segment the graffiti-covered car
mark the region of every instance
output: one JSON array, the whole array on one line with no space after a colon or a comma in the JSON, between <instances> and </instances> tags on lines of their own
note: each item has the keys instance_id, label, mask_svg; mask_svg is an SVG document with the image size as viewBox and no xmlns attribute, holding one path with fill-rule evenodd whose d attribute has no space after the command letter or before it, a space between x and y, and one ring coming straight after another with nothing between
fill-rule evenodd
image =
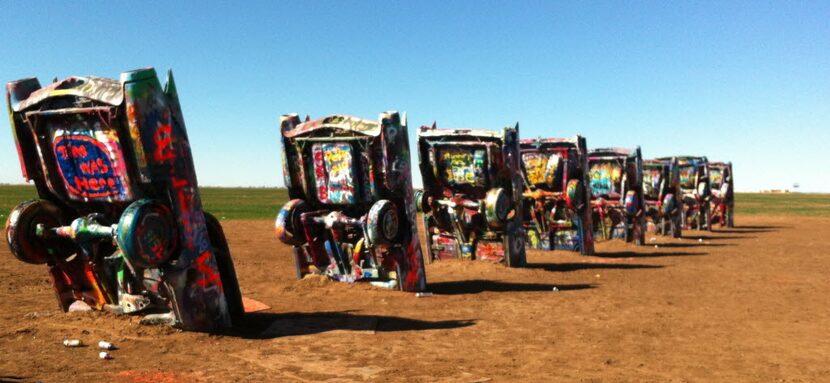
<instances>
[{"instance_id":1,"label":"graffiti-covered car","mask_svg":"<svg viewBox=\"0 0 830 383\"><path fill-rule=\"evenodd\" d=\"M498 131L475 129L439 129L434 125L421 127L418 132L418 154L424 188L417 198L419 209L423 214L426 241L429 260L458 259L484 260L504 263L511 268L525 266L524 234L522 228L522 179L519 155L518 125Z\"/></svg>"},{"instance_id":2,"label":"graffiti-covered car","mask_svg":"<svg viewBox=\"0 0 830 383\"><path fill-rule=\"evenodd\" d=\"M523 216L524 228L527 235L527 246L531 248L578 251L585 255L594 255L593 227L591 214L588 170L586 138L579 136L571 138L554 138L522 139L520 145L524 186Z\"/></svg>"},{"instance_id":3,"label":"graffiti-covered car","mask_svg":"<svg viewBox=\"0 0 830 383\"><path fill-rule=\"evenodd\" d=\"M711 191L709 181L709 172L708 161L705 156L678 156L677 158L679 169L682 199L684 206L682 219L684 228L702 230L710 230L711 213L710 204ZM671 160L671 157L657 158L663 160Z\"/></svg>"},{"instance_id":4,"label":"graffiti-covered car","mask_svg":"<svg viewBox=\"0 0 830 383\"><path fill-rule=\"evenodd\" d=\"M711 193L711 204L710 208L712 211L711 223L719 222L722 227L725 226L730 228L734 227L734 182L731 162L708 162L709 174L709 182Z\"/></svg>"},{"instance_id":5,"label":"graffiti-covered car","mask_svg":"<svg viewBox=\"0 0 830 383\"><path fill-rule=\"evenodd\" d=\"M423 291L426 286L423 258L417 229L406 119L396 112L385 112L375 121L342 115L335 115L303 122L296 114L282 115L280 122L283 151L283 171L290 201L281 208L276 220L276 233L281 241L292 246L298 279L310 274L324 275L339 281L349 282L363 280L378 286L411 291Z\"/></svg>"},{"instance_id":6,"label":"graffiti-covered car","mask_svg":"<svg viewBox=\"0 0 830 383\"><path fill-rule=\"evenodd\" d=\"M616 148L606 148L590 150L588 161L593 214L594 230L605 239L618 238L640 245L645 244L645 234L646 228L643 192L643 166L641 150L638 146L635 150Z\"/></svg>"},{"instance_id":7,"label":"graffiti-covered car","mask_svg":"<svg viewBox=\"0 0 830 383\"><path fill-rule=\"evenodd\" d=\"M121 313L153 312L153 320L176 325L189 330L209 330L231 325L231 320L243 313L242 301L229 249L219 222L202 209L190 147L174 81L170 72L165 86L161 85L153 68L121 73L120 80L95 77L70 77L43 87L32 77L7 84L7 101L24 177L35 184L39 199L23 202L10 213L6 228L6 236L13 255L25 263L46 264L61 310L104 309Z\"/></svg>"},{"instance_id":8,"label":"graffiti-covered car","mask_svg":"<svg viewBox=\"0 0 830 383\"><path fill-rule=\"evenodd\" d=\"M679 169L676 158L669 160L645 160L643 166L643 192L646 209L646 217L651 220L657 232L664 235L671 235L675 238L680 238L682 233L682 205L679 174Z\"/></svg>"}]
</instances>

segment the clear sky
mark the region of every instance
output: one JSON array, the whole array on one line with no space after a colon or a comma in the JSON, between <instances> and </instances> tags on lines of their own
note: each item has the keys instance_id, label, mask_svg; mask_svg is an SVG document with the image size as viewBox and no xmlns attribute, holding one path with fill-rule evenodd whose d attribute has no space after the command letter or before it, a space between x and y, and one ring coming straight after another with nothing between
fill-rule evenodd
<instances>
[{"instance_id":1,"label":"clear sky","mask_svg":"<svg viewBox=\"0 0 830 383\"><path fill-rule=\"evenodd\" d=\"M90 74L117 78L122 71L148 66L174 70L201 185L282 186L277 122L280 114L293 112L314 117L338 113L375 119L384 110L408 111L412 148L417 127L436 120L439 126L497 129L519 121L522 137L586 135L589 147L641 145L645 158L677 154L703 154L714 160L733 160L738 191L791 187L797 181L803 191L830 191L830 2L760 1L732 2L636 2L390 1L206 2L46 2L4 1L0 6L4 24L0 28L0 79L4 82L35 75L45 84L55 77ZM0 122L0 183L23 182L7 118ZM420 185L420 174L415 171L415 184Z\"/></svg>"}]
</instances>

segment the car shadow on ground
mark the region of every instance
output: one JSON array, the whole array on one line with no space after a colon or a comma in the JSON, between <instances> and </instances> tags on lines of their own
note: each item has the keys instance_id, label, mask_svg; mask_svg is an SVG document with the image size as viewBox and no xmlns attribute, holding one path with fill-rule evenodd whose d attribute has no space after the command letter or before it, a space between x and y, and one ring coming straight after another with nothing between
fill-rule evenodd
<instances>
[{"instance_id":1,"label":"car shadow on ground","mask_svg":"<svg viewBox=\"0 0 830 383\"><path fill-rule=\"evenodd\" d=\"M728 229L726 228L722 229L714 228L713 231L714 233L737 234L752 234L765 233L776 232L781 230L777 228L773 229L772 228L768 229Z\"/></svg>"},{"instance_id":2,"label":"car shadow on ground","mask_svg":"<svg viewBox=\"0 0 830 383\"><path fill-rule=\"evenodd\" d=\"M541 269L554 272L562 272L597 269L653 269L665 267L660 265L634 264L593 263L583 262L585 263L537 263L529 264L525 267L530 268Z\"/></svg>"},{"instance_id":3,"label":"car shadow on ground","mask_svg":"<svg viewBox=\"0 0 830 383\"><path fill-rule=\"evenodd\" d=\"M632 251L614 251L610 252L598 252L593 256L607 258L647 258L666 257L689 256L702 256L707 255L710 253L700 252L661 252L643 253Z\"/></svg>"},{"instance_id":4,"label":"car shadow on ground","mask_svg":"<svg viewBox=\"0 0 830 383\"><path fill-rule=\"evenodd\" d=\"M447 329L459 328L474 325L477 321L469 319L436 321L430 321L393 316L360 314L353 311L337 311L335 312L324 312L304 313L300 312L282 313L261 312L245 314L243 318L238 320L232 328L216 333L219 335L237 337L247 339L270 339L279 337L308 335L336 331L346 331L360 333L411 331Z\"/></svg>"},{"instance_id":5,"label":"car shadow on ground","mask_svg":"<svg viewBox=\"0 0 830 383\"><path fill-rule=\"evenodd\" d=\"M792 228L792 226L780 225L738 225L729 229L738 229L736 230L747 229L768 230L788 228Z\"/></svg>"},{"instance_id":6,"label":"car shadow on ground","mask_svg":"<svg viewBox=\"0 0 830 383\"><path fill-rule=\"evenodd\" d=\"M659 243L658 246L662 248L682 248L705 247L717 247L736 246L736 244L730 243L710 243L706 244L702 243Z\"/></svg>"},{"instance_id":7,"label":"car shadow on ground","mask_svg":"<svg viewBox=\"0 0 830 383\"><path fill-rule=\"evenodd\" d=\"M475 280L467 280L429 283L429 290L435 294L446 295L477 294L484 292L546 292L552 291L554 287L559 291L563 291L578 290L594 288L596 285L588 284L539 284L529 283L507 282L477 279Z\"/></svg>"},{"instance_id":8,"label":"car shadow on ground","mask_svg":"<svg viewBox=\"0 0 830 383\"><path fill-rule=\"evenodd\" d=\"M725 235L727 236L710 235L702 234L704 235L693 234L695 235L683 236L684 239L689 240L695 240L703 239L704 241L717 240L745 239L751 239L758 237L750 235L744 236Z\"/></svg>"}]
</instances>

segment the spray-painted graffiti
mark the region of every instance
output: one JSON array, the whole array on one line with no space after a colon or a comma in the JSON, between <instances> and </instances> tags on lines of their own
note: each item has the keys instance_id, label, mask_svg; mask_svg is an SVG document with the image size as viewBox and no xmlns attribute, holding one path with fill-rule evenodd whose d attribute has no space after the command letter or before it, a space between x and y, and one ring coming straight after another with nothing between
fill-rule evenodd
<instances>
[{"instance_id":1,"label":"spray-painted graffiti","mask_svg":"<svg viewBox=\"0 0 830 383\"><path fill-rule=\"evenodd\" d=\"M69 195L74 198L104 199L111 198L122 201L131 198L126 173L123 168L117 167L119 163L123 167L123 158L117 141L112 141L103 133L98 134L94 137L83 135L64 134L60 130L53 140L53 148L55 157Z\"/></svg>"},{"instance_id":2,"label":"spray-painted graffiti","mask_svg":"<svg viewBox=\"0 0 830 383\"><path fill-rule=\"evenodd\" d=\"M314 167L318 198L322 203L331 204L350 204L355 202L355 195L352 158L353 160L352 147L346 143L320 143L312 145L312 152L314 159Z\"/></svg>"},{"instance_id":3,"label":"spray-painted graffiti","mask_svg":"<svg viewBox=\"0 0 830 383\"><path fill-rule=\"evenodd\" d=\"M546 185L551 188L555 181L560 164L562 160L560 156L556 154L548 154L537 152L527 152L522 154L522 160L524 164L526 178L531 185L538 186Z\"/></svg>"},{"instance_id":4,"label":"spray-painted graffiti","mask_svg":"<svg viewBox=\"0 0 830 383\"><path fill-rule=\"evenodd\" d=\"M683 189L695 189L695 184L696 170L695 166L680 166L680 184Z\"/></svg>"},{"instance_id":5,"label":"spray-painted graffiti","mask_svg":"<svg viewBox=\"0 0 830 383\"><path fill-rule=\"evenodd\" d=\"M590 201L590 188L585 187L588 183L587 143L584 137L577 136L573 138L545 138L521 140L522 159L525 175L523 195L525 199L523 217L523 227L527 234L526 243L528 247L541 249L577 251L588 256L594 253L594 246L591 233L592 227Z\"/></svg>"},{"instance_id":6,"label":"spray-painted graffiti","mask_svg":"<svg viewBox=\"0 0 830 383\"><path fill-rule=\"evenodd\" d=\"M661 175L662 171L660 167L655 169L644 169L643 174L643 183L644 195L648 197L656 198L659 196L662 177Z\"/></svg>"},{"instance_id":7,"label":"spray-painted graffiti","mask_svg":"<svg viewBox=\"0 0 830 383\"><path fill-rule=\"evenodd\" d=\"M382 113L378 122L337 115L302 122L296 114L281 116L280 125L284 159L288 169L305 167L311 172L307 179L298 171L285 178L291 199L279 212L275 226L278 239L292 246L298 278L310 274L321 274L342 282L367 281L377 286L420 292L426 287L423 259L417 229L409 159L409 151L405 123L397 112ZM308 147L305 142L312 137L315 143ZM320 133L332 137L330 141L321 138Z\"/></svg>"},{"instance_id":8,"label":"spray-painted graffiti","mask_svg":"<svg viewBox=\"0 0 830 383\"><path fill-rule=\"evenodd\" d=\"M418 198L422 210L425 228L430 234L427 238L430 259L437 260L452 258L503 262L510 267L522 267L526 263L524 247L524 231L521 226L522 198L521 194L522 180L518 142L518 127L505 127L501 132L476 129L439 129L435 125L420 127L418 145L421 172L424 187L423 194Z\"/></svg>"},{"instance_id":9,"label":"spray-painted graffiti","mask_svg":"<svg viewBox=\"0 0 830 383\"><path fill-rule=\"evenodd\" d=\"M592 194L599 196L604 195L619 194L619 184L621 179L622 171L621 167L618 164L610 162L601 162L590 165L590 187L592 191Z\"/></svg>"},{"instance_id":10,"label":"spray-painted graffiti","mask_svg":"<svg viewBox=\"0 0 830 383\"><path fill-rule=\"evenodd\" d=\"M163 89L154 70L150 68L121 74L121 81L101 78L71 77L41 89L35 80L23 82L27 90L25 95L12 82L6 89L20 101L13 107L11 118L20 146L21 157L26 167L43 169L37 175L39 199L36 204L20 204L23 213L40 220L43 225L20 228L18 238L27 241L48 241L17 248L19 259L32 259L25 249L37 248L55 237L64 237L61 247L51 248L48 256L37 258L35 263L47 263L61 307L65 310L78 299L100 309L107 305L118 307L126 314L149 308L169 314L169 322L189 330L210 330L230 325L231 318L243 312L238 286L219 221L207 219L201 205L191 152L172 75L168 73L168 82ZM75 107L89 104L90 99L97 102L95 107ZM76 255L67 262L67 252ZM129 179L131 174L138 174L138 180ZM51 97L62 102L48 102Z\"/></svg>"},{"instance_id":11,"label":"spray-painted graffiti","mask_svg":"<svg viewBox=\"0 0 830 383\"><path fill-rule=\"evenodd\" d=\"M483 186L485 182L484 175L484 164L487 151L480 149L471 150L467 148L445 148L440 153L440 160L444 169L444 177L446 182L451 185L460 185Z\"/></svg>"},{"instance_id":12,"label":"spray-painted graffiti","mask_svg":"<svg viewBox=\"0 0 830 383\"><path fill-rule=\"evenodd\" d=\"M713 189L719 189L723 182L722 172L721 169L714 167L710 166L709 170L710 184Z\"/></svg>"},{"instance_id":13,"label":"spray-painted graffiti","mask_svg":"<svg viewBox=\"0 0 830 383\"><path fill-rule=\"evenodd\" d=\"M502 242L488 241L478 241L476 244L476 248L475 252L477 259L494 261L498 262L504 259L505 253L504 245Z\"/></svg>"}]
</instances>

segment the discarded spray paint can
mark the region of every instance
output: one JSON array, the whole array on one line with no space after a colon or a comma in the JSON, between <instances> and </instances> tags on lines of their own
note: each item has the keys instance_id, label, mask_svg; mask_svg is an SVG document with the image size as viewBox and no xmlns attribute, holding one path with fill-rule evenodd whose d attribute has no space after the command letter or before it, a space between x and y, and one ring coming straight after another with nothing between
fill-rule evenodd
<instances>
[{"instance_id":1,"label":"discarded spray paint can","mask_svg":"<svg viewBox=\"0 0 830 383\"><path fill-rule=\"evenodd\" d=\"M112 343L102 340L98 342L98 347L105 350L111 350L115 349L115 347Z\"/></svg>"},{"instance_id":2,"label":"discarded spray paint can","mask_svg":"<svg viewBox=\"0 0 830 383\"><path fill-rule=\"evenodd\" d=\"M433 296L433 293L431 292L418 292L414 295L418 298L429 297Z\"/></svg>"},{"instance_id":3,"label":"discarded spray paint can","mask_svg":"<svg viewBox=\"0 0 830 383\"><path fill-rule=\"evenodd\" d=\"M65 347L78 347L82 346L82 342L80 340L76 339L64 339L63 343Z\"/></svg>"},{"instance_id":4,"label":"discarded spray paint can","mask_svg":"<svg viewBox=\"0 0 830 383\"><path fill-rule=\"evenodd\" d=\"M99 358L103 360L107 360L112 359L112 357L108 352L104 351L103 351L99 353Z\"/></svg>"}]
</instances>

